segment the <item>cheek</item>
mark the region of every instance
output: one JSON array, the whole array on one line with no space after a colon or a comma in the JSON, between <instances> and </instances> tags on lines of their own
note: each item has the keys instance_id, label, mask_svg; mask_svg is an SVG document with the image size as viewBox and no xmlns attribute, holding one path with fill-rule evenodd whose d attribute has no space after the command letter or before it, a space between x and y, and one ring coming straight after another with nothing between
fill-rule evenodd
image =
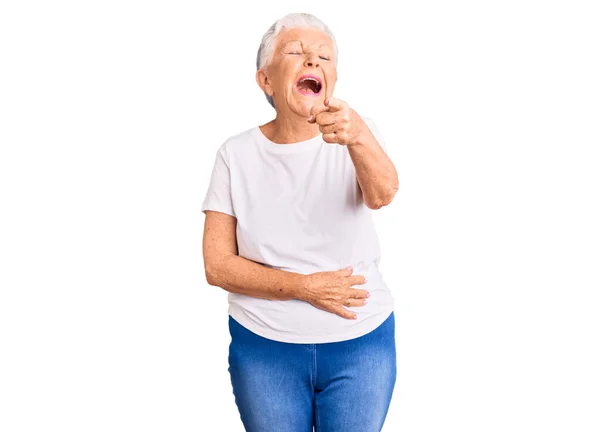
<instances>
[{"instance_id":1,"label":"cheek","mask_svg":"<svg viewBox=\"0 0 600 432\"><path fill-rule=\"evenodd\" d=\"M336 81L337 79L337 74L336 70L332 68L333 69L326 70L324 71L327 81L328 84L330 85Z\"/></svg>"},{"instance_id":2,"label":"cheek","mask_svg":"<svg viewBox=\"0 0 600 432\"><path fill-rule=\"evenodd\" d=\"M289 65L291 66L282 71L282 85L287 89L292 91L295 86L295 79L296 77L299 73L298 68L297 68L292 65Z\"/></svg>"}]
</instances>

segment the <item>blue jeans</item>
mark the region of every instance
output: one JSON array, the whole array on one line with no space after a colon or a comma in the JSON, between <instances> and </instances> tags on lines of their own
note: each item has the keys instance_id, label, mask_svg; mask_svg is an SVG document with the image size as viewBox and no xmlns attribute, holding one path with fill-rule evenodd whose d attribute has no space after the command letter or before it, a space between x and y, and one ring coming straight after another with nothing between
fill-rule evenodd
<instances>
[{"instance_id":1,"label":"blue jeans","mask_svg":"<svg viewBox=\"0 0 600 432\"><path fill-rule=\"evenodd\" d=\"M394 311L380 326L366 335L345 341L327 343L307 344L286 343L265 338L250 331L229 316L229 329L231 337L228 361L233 392L242 422L247 432L312 432L314 426L316 432L370 432L381 431L390 403L396 379L396 356Z\"/></svg>"}]
</instances>

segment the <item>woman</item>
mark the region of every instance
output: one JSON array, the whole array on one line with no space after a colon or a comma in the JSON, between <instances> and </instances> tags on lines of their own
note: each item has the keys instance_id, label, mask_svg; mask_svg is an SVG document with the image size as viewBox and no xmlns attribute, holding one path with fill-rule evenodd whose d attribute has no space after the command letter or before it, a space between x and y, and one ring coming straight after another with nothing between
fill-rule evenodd
<instances>
[{"instance_id":1,"label":"woman","mask_svg":"<svg viewBox=\"0 0 600 432\"><path fill-rule=\"evenodd\" d=\"M347 103L332 96L336 80L337 48L333 34L319 19L309 14L290 14L277 21L264 36L258 52L256 80L277 114L274 120L230 137L219 147L202 211L206 214L203 247L207 283L229 291L229 368L236 404L247 432L312 432L359 432L380 431L388 411L396 377L396 360L394 318L394 300L378 269L380 251L370 212L390 203L398 188L398 175L385 150L385 144L372 120L359 116Z\"/></svg>"}]
</instances>

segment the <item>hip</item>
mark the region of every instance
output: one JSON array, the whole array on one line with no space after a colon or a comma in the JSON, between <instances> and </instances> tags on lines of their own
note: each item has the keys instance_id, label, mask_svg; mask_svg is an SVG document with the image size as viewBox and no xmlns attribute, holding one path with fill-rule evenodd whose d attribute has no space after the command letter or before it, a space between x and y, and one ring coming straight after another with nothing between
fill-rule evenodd
<instances>
[{"instance_id":1,"label":"hip","mask_svg":"<svg viewBox=\"0 0 600 432\"><path fill-rule=\"evenodd\" d=\"M265 338L281 342L294 343L321 343L338 342L355 338L365 335L380 326L395 308L395 300L389 290L373 290L371 294L369 301L365 306L345 307L357 314L357 319L350 319L344 318L332 312L320 309L307 302L298 299L286 300L272 300L256 298L232 293L228 295L229 303L228 313L240 324L256 334Z\"/></svg>"}]
</instances>

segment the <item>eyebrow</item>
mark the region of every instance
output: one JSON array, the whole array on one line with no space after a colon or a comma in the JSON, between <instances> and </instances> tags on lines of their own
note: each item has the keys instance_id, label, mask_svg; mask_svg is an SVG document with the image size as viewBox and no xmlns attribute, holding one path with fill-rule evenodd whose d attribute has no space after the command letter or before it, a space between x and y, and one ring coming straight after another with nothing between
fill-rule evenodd
<instances>
[{"instance_id":1,"label":"eyebrow","mask_svg":"<svg viewBox=\"0 0 600 432\"><path fill-rule=\"evenodd\" d=\"M297 42L300 43L303 48L303 46L302 41L298 40L292 40L285 43L284 46L285 47L289 44L295 42L293 43ZM322 44L317 48L320 48L324 46L327 47L327 44Z\"/></svg>"}]
</instances>

